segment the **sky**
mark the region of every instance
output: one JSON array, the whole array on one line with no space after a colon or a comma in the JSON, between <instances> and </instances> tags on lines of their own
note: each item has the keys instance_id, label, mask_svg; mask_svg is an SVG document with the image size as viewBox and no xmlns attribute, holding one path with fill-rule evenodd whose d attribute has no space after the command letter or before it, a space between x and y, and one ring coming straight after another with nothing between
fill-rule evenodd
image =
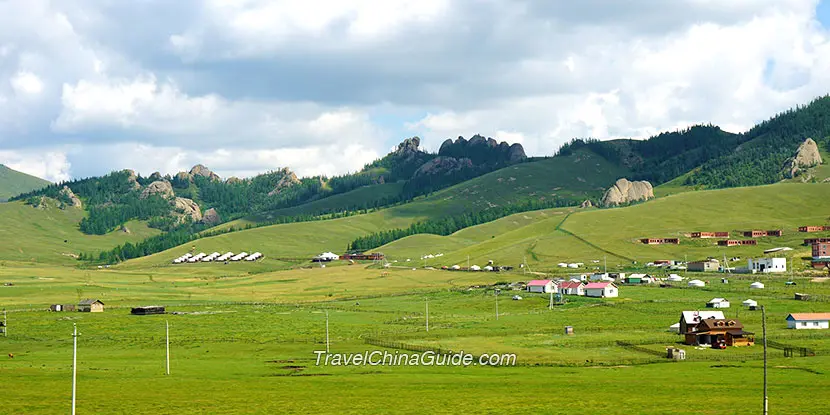
<instances>
[{"instance_id":1,"label":"sky","mask_svg":"<svg viewBox=\"0 0 830 415\"><path fill-rule=\"evenodd\" d=\"M86 177L128 168L146 176L156 171L174 174L201 162L222 176L246 177L287 166L302 176L354 172L410 136L420 136L423 148L434 152L445 139L478 134L523 145L528 155L549 155L572 137L641 138L699 123L712 123L737 133L786 109L830 93L830 0L579 0L176 0L0 0L0 164L54 181Z\"/></svg>"}]
</instances>

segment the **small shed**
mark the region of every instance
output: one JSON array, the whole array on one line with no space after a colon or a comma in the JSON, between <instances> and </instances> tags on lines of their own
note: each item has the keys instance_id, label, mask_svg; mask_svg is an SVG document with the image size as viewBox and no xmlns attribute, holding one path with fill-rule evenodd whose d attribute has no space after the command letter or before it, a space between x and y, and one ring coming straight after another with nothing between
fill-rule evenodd
<instances>
[{"instance_id":1,"label":"small shed","mask_svg":"<svg viewBox=\"0 0 830 415\"><path fill-rule=\"evenodd\" d=\"M60 304L51 304L49 310L52 311L58 312L63 311L63 306Z\"/></svg>"},{"instance_id":2,"label":"small shed","mask_svg":"<svg viewBox=\"0 0 830 415\"><path fill-rule=\"evenodd\" d=\"M99 300L95 299L85 299L80 301L78 305L77 310L81 312L104 312L104 303Z\"/></svg>"},{"instance_id":3,"label":"small shed","mask_svg":"<svg viewBox=\"0 0 830 415\"><path fill-rule=\"evenodd\" d=\"M765 285L763 283L759 282L752 282L754 283L750 284L750 288L755 289L761 289L765 288Z\"/></svg>"}]
</instances>

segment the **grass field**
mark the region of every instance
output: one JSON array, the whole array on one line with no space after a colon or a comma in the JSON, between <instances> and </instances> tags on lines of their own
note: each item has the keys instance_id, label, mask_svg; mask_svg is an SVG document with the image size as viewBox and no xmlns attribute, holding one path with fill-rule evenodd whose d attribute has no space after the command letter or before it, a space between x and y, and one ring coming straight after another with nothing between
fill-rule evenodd
<instances>
[{"instance_id":1,"label":"grass field","mask_svg":"<svg viewBox=\"0 0 830 415\"><path fill-rule=\"evenodd\" d=\"M53 203L47 203L47 208L35 208L19 202L0 203L0 235L4 235L0 244L0 260L25 261L52 264L74 265L78 262L72 257L78 253L105 250L126 242L138 242L160 231L150 228L143 222L134 221L125 224L130 233L117 231L104 235L88 235L81 232L78 225L85 213L81 210L72 208L60 209Z\"/></svg>"},{"instance_id":2,"label":"grass field","mask_svg":"<svg viewBox=\"0 0 830 415\"><path fill-rule=\"evenodd\" d=\"M497 319L492 289L466 289L466 286L521 279L524 275L392 269L382 278L379 270L360 265L225 276L213 279L206 274L173 273L170 269L136 272L114 269L55 274L41 267L10 265L0 268L0 278L15 285L0 288L0 300L9 310L9 337L0 339L0 373L4 382L4 413L45 414L66 411L70 404L72 323L79 326L78 367L78 411L113 413L409 413L442 412L491 413L688 413L688 405L678 403L677 396L713 396L698 412L708 414L753 412L759 408L762 377L761 346L701 351L687 345L688 361L671 363L642 349L664 352L665 346L676 345L680 337L666 332L682 310L698 309L711 297L722 296L737 304L748 295L767 307L769 339L814 349L817 357L784 358L782 350L770 349L769 389L771 411L782 414L820 414L830 402L826 391L830 386L830 337L826 332L786 330L784 318L789 312L826 310L828 303L791 301L793 289L771 279L766 290L748 293L748 279L734 277L730 284L718 284L719 275L704 276L711 286L701 289L622 286L620 298L608 300L572 297L568 303L548 311L546 296L523 293L523 301L511 301L509 292L500 296ZM421 348L483 353L516 353L517 365L500 367L316 366L314 350L325 350L325 310L329 312L331 352L346 353L380 350L402 353ZM105 313L40 312L50 302L74 303L77 289L108 304ZM737 318L760 337L760 314L735 306L724 313ZM798 277L798 290L821 297L830 295L830 285ZM167 316L130 316L128 306L167 304ZM171 323L171 376L164 376L164 321ZM580 397L574 400L537 399L553 389L559 395ZM425 329L425 300L429 301L429 333ZM574 337L561 333L565 324L575 327ZM621 347L618 340L636 343L641 349ZM394 341L404 349L394 349L376 345ZM633 385L641 393L619 385Z\"/></svg>"}]
</instances>

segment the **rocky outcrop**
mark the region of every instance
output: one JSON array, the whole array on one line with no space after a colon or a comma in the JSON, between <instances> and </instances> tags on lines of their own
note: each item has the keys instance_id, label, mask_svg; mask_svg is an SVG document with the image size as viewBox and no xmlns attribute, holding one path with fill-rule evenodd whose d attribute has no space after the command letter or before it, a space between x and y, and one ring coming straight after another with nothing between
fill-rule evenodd
<instances>
[{"instance_id":1,"label":"rocky outcrop","mask_svg":"<svg viewBox=\"0 0 830 415\"><path fill-rule=\"evenodd\" d=\"M68 186L63 186L59 193L61 198L63 202L72 207L81 209L83 206L81 201L73 192Z\"/></svg>"},{"instance_id":2,"label":"rocky outcrop","mask_svg":"<svg viewBox=\"0 0 830 415\"><path fill-rule=\"evenodd\" d=\"M394 152L394 154L406 156L420 151L419 147L420 143L420 138L416 136L406 139L400 143Z\"/></svg>"},{"instance_id":3,"label":"rocky outcrop","mask_svg":"<svg viewBox=\"0 0 830 415\"><path fill-rule=\"evenodd\" d=\"M157 172L153 172L149 177L150 180L154 181L158 181L162 180L163 177L160 172L156 171Z\"/></svg>"},{"instance_id":4,"label":"rocky outcrop","mask_svg":"<svg viewBox=\"0 0 830 415\"><path fill-rule=\"evenodd\" d=\"M220 180L220 177L205 166L201 164L197 164L191 169L189 173L191 177L199 176L207 178L211 180Z\"/></svg>"},{"instance_id":5,"label":"rocky outcrop","mask_svg":"<svg viewBox=\"0 0 830 415\"><path fill-rule=\"evenodd\" d=\"M472 168L473 164L471 160L467 158L458 159L450 157L443 157L439 156L427 162L417 169L413 175L413 178L430 175L447 174L467 168Z\"/></svg>"},{"instance_id":6,"label":"rocky outcrop","mask_svg":"<svg viewBox=\"0 0 830 415\"><path fill-rule=\"evenodd\" d=\"M788 178L793 178L799 175L807 169L820 165L823 161L820 154L818 147L815 141L808 137L798 148L795 156L786 161L784 167L784 176Z\"/></svg>"},{"instance_id":7,"label":"rocky outcrop","mask_svg":"<svg viewBox=\"0 0 830 415\"><path fill-rule=\"evenodd\" d=\"M593 207L593 205L591 201L586 199L587 200L583 201L580 205L580 208L589 208Z\"/></svg>"},{"instance_id":8,"label":"rocky outcrop","mask_svg":"<svg viewBox=\"0 0 830 415\"><path fill-rule=\"evenodd\" d=\"M278 194L283 190L290 187L300 183L300 181L296 174L286 167L278 171L281 175L280 179L273 190L268 193L268 196L272 196Z\"/></svg>"},{"instance_id":9,"label":"rocky outcrop","mask_svg":"<svg viewBox=\"0 0 830 415\"><path fill-rule=\"evenodd\" d=\"M636 181L632 182L622 177L604 193L601 204L606 207L611 206L616 206L622 204L654 198L653 187L648 181Z\"/></svg>"},{"instance_id":10,"label":"rocky outcrop","mask_svg":"<svg viewBox=\"0 0 830 415\"><path fill-rule=\"evenodd\" d=\"M192 178L192 176L187 172L178 172L174 177L174 179L180 182L189 182Z\"/></svg>"},{"instance_id":11,"label":"rocky outcrop","mask_svg":"<svg viewBox=\"0 0 830 415\"><path fill-rule=\"evenodd\" d=\"M237 184L242 183L242 180L234 176L227 179L226 178L226 183L229 184Z\"/></svg>"},{"instance_id":12,"label":"rocky outcrop","mask_svg":"<svg viewBox=\"0 0 830 415\"><path fill-rule=\"evenodd\" d=\"M203 213L202 222L209 225L214 225L220 223L221 219L218 213L215 208L210 208Z\"/></svg>"},{"instance_id":13,"label":"rocky outcrop","mask_svg":"<svg viewBox=\"0 0 830 415\"><path fill-rule=\"evenodd\" d=\"M193 222L197 222L203 219L199 206L191 199L176 197L172 202L174 210L179 216L179 223L184 222L186 217L190 217Z\"/></svg>"},{"instance_id":14,"label":"rocky outcrop","mask_svg":"<svg viewBox=\"0 0 830 415\"><path fill-rule=\"evenodd\" d=\"M127 179L134 189L138 189L142 186L138 183L137 176L134 170L128 169L122 170L128 174L128 175Z\"/></svg>"},{"instance_id":15,"label":"rocky outcrop","mask_svg":"<svg viewBox=\"0 0 830 415\"><path fill-rule=\"evenodd\" d=\"M169 182L165 181L155 181L146 187L142 192L140 196L141 199L145 199L152 195L159 195L166 199L172 198L174 196L174 192L172 186Z\"/></svg>"},{"instance_id":16,"label":"rocky outcrop","mask_svg":"<svg viewBox=\"0 0 830 415\"><path fill-rule=\"evenodd\" d=\"M513 143L509 148L508 153L508 160L512 163L518 162L523 160L527 158L526 154L521 144L517 143Z\"/></svg>"}]
</instances>

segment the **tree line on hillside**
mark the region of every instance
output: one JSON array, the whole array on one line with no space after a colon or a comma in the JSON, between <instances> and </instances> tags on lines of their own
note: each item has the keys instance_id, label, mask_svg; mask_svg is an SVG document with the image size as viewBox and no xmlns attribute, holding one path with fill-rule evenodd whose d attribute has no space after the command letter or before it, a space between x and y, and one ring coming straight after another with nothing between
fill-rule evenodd
<instances>
[{"instance_id":1,"label":"tree line on hillside","mask_svg":"<svg viewBox=\"0 0 830 415\"><path fill-rule=\"evenodd\" d=\"M489 222L515 213L559 207L572 206L576 203L572 200L554 198L543 200L528 200L504 206L495 207L484 210L469 212L437 219L430 219L414 223L406 228L399 228L372 233L368 235L356 238L348 246L349 251L364 251L376 248L411 235L422 234L433 234L446 236L465 228Z\"/></svg>"}]
</instances>

